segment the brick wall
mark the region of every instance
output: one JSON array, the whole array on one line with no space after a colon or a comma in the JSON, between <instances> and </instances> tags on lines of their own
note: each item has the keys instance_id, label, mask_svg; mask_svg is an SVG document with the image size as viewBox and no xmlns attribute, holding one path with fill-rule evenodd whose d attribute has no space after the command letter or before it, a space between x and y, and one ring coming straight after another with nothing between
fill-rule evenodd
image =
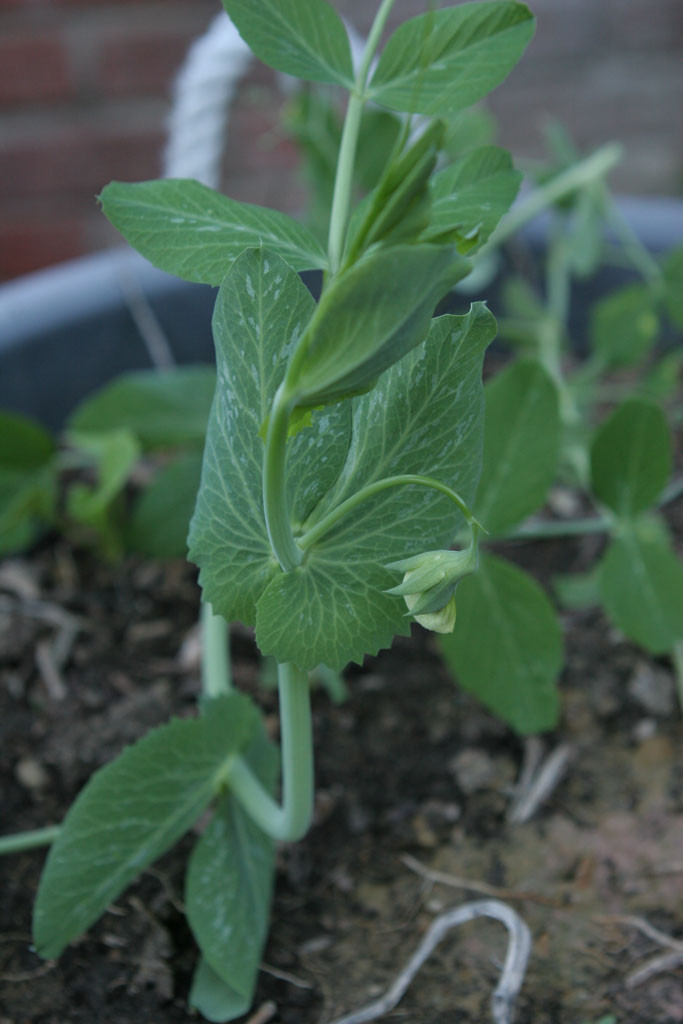
<instances>
[{"instance_id":1,"label":"brick wall","mask_svg":"<svg viewBox=\"0 0 683 1024\"><path fill-rule=\"evenodd\" d=\"M219 8L218 0L0 0L0 277L6 278L113 243L115 236L98 211L94 196L109 179L138 180L158 175L168 107L169 85L190 41L201 33ZM538 33L522 63L490 103L501 122L501 141L519 155L539 155L541 121L553 114L569 126L582 146L591 147L609 138L620 138L627 144L627 157L613 180L624 190L677 194L683 186L683 0L531 0L539 20ZM236 197L293 210L300 199L293 150L277 129L279 101L273 77L265 68L254 68L247 78L234 111L225 163L225 189ZM365 0L333 0L338 9L366 31L375 4ZM424 9L424 0L396 0L395 21Z\"/></svg>"}]
</instances>

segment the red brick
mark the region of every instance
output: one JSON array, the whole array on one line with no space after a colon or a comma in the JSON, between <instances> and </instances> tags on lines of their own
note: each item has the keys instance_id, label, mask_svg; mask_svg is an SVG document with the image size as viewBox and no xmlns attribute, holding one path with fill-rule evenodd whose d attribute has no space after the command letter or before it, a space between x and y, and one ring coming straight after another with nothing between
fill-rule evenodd
<instances>
[{"instance_id":1,"label":"red brick","mask_svg":"<svg viewBox=\"0 0 683 1024\"><path fill-rule=\"evenodd\" d=\"M72 196L95 195L110 179L138 180L159 176L159 156L163 143L163 135L159 129L132 133L124 128L106 128L97 130L63 129L32 141L20 141L5 144L0 151L0 193L6 197Z\"/></svg>"},{"instance_id":2,"label":"red brick","mask_svg":"<svg viewBox=\"0 0 683 1024\"><path fill-rule=\"evenodd\" d=\"M67 54L59 37L39 36L24 34L2 34L0 38L0 104L7 106L15 103L63 100L69 96L71 87Z\"/></svg>"},{"instance_id":3,"label":"red brick","mask_svg":"<svg viewBox=\"0 0 683 1024\"><path fill-rule=\"evenodd\" d=\"M0 278L6 279L36 270L60 261L77 257L85 251L85 233L82 219L75 217L56 217L51 220L29 220L25 219L0 223Z\"/></svg>"},{"instance_id":4,"label":"red brick","mask_svg":"<svg viewBox=\"0 0 683 1024\"><path fill-rule=\"evenodd\" d=\"M130 34L107 40L103 43L100 54L100 87L106 96L136 95L152 93L167 95L173 77L181 65L195 34L191 32L177 33L166 33L157 32L135 35Z\"/></svg>"}]
</instances>

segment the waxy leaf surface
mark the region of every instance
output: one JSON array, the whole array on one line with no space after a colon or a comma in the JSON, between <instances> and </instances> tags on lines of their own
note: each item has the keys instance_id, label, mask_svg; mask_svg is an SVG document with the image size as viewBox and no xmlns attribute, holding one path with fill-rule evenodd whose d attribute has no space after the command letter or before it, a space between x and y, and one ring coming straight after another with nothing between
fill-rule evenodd
<instances>
[{"instance_id":1,"label":"waxy leaf surface","mask_svg":"<svg viewBox=\"0 0 683 1024\"><path fill-rule=\"evenodd\" d=\"M267 932L273 880L275 844L250 818L236 799L227 792L219 801L213 818L197 843L189 861L185 890L185 903L188 920L201 951L203 962L196 972L190 999L191 1003L212 1020L229 1021L246 1012L250 1005ZM266 789L273 794L278 772L278 755L263 732L259 731L243 756Z\"/></svg>"},{"instance_id":2,"label":"waxy leaf surface","mask_svg":"<svg viewBox=\"0 0 683 1024\"><path fill-rule=\"evenodd\" d=\"M653 518L627 525L611 542L599 569L599 587L602 600L609 615L626 636L653 654L662 654L671 650L675 643L683 640L683 566L674 551L664 525Z\"/></svg>"},{"instance_id":3,"label":"waxy leaf surface","mask_svg":"<svg viewBox=\"0 0 683 1024\"><path fill-rule=\"evenodd\" d=\"M175 720L151 732L93 775L70 809L51 848L41 880L34 913L34 941L39 954L47 958L57 957L67 944L88 928L123 890L144 869L170 847L191 827L219 790L236 755L249 743L258 723L258 713L246 698L235 693L213 702L208 712L199 719Z\"/></svg>"},{"instance_id":4,"label":"waxy leaf surface","mask_svg":"<svg viewBox=\"0 0 683 1024\"><path fill-rule=\"evenodd\" d=\"M257 607L257 640L263 652L310 669L320 662L336 669L390 644L394 634L408 635L410 621L402 599L382 592L401 582L383 564L428 550L449 545L462 521L454 505L442 494L420 487L406 486L387 489L356 507L308 550L303 565L292 572L276 574ZM433 476L455 488L465 500L471 499L479 473L482 426L481 365L485 348L495 335L495 318L479 303L465 316L443 316L433 321L427 340L384 374L373 391L354 400L351 446L339 478L304 527L308 528L363 487L390 476L415 473Z\"/></svg>"},{"instance_id":5,"label":"waxy leaf surface","mask_svg":"<svg viewBox=\"0 0 683 1024\"><path fill-rule=\"evenodd\" d=\"M103 432L124 427L134 434L144 449L149 450L189 444L203 445L210 408L215 388L216 375L213 368L206 366L185 366L162 371L156 370L137 371L120 376L81 403L69 418L68 428L78 432Z\"/></svg>"},{"instance_id":6,"label":"waxy leaf surface","mask_svg":"<svg viewBox=\"0 0 683 1024\"><path fill-rule=\"evenodd\" d=\"M639 399L628 399L600 427L594 439L591 451L591 483L596 496L619 516L629 517L645 510L656 500L669 479L672 467L671 435L665 415L656 404Z\"/></svg>"},{"instance_id":7,"label":"waxy leaf surface","mask_svg":"<svg viewBox=\"0 0 683 1024\"><path fill-rule=\"evenodd\" d=\"M510 155L505 150L492 146L485 146L474 151L438 173L431 179L430 188L432 200L429 226L421 236L425 242L447 232L457 232L457 243L462 252L471 252L485 242L516 197L522 175L513 168Z\"/></svg>"},{"instance_id":8,"label":"waxy leaf surface","mask_svg":"<svg viewBox=\"0 0 683 1024\"><path fill-rule=\"evenodd\" d=\"M557 468L560 432L558 401L556 387L544 369L536 362L519 361L496 375L485 388L486 409L482 471L475 502L475 513L485 528L493 535L503 533L540 507L554 478Z\"/></svg>"},{"instance_id":9,"label":"waxy leaf surface","mask_svg":"<svg viewBox=\"0 0 683 1024\"><path fill-rule=\"evenodd\" d=\"M324 250L308 229L282 212L233 200L193 180L187 179L166 179L139 183L112 182L103 189L100 199L104 213L133 247L157 267L189 281L219 285L233 261L246 248L263 245L286 260L296 270L324 268L327 260Z\"/></svg>"},{"instance_id":10,"label":"waxy leaf surface","mask_svg":"<svg viewBox=\"0 0 683 1024\"><path fill-rule=\"evenodd\" d=\"M369 91L372 100L396 110L446 117L476 102L501 83L516 63L533 35L534 21L532 14L524 4L511 2L476 2L428 12L401 24L390 38L381 54Z\"/></svg>"},{"instance_id":11,"label":"waxy leaf surface","mask_svg":"<svg viewBox=\"0 0 683 1024\"><path fill-rule=\"evenodd\" d=\"M447 662L461 685L519 733L528 734L552 728L556 724L559 708L556 680L562 665L563 649L561 631L552 606L542 588L528 575L507 561L488 554L482 554L478 571L462 581L456 594L457 618L454 634L439 637L439 644Z\"/></svg>"},{"instance_id":12,"label":"waxy leaf surface","mask_svg":"<svg viewBox=\"0 0 683 1024\"><path fill-rule=\"evenodd\" d=\"M342 21L332 5L325 0L223 0L223 5L240 33L256 56L265 63L278 70L306 80L337 83L350 88L353 84L354 76L348 35Z\"/></svg>"},{"instance_id":13,"label":"waxy leaf surface","mask_svg":"<svg viewBox=\"0 0 683 1024\"><path fill-rule=\"evenodd\" d=\"M284 373L286 361L314 311L315 303L300 279L283 260L265 250L249 250L237 259L219 291L213 321L218 377L217 388L208 426L201 484L189 538L190 558L201 567L200 580L207 601L228 620L238 619L254 625L256 601L278 568L270 547L263 511L262 482L264 446L259 434ZM286 473L294 521L302 522L339 474L349 444L350 410L346 403L313 415L312 426L300 431L290 443Z\"/></svg>"},{"instance_id":14,"label":"waxy leaf surface","mask_svg":"<svg viewBox=\"0 0 683 1024\"><path fill-rule=\"evenodd\" d=\"M396 362L408 351L424 339L436 304L453 285L468 272L470 266L449 246L421 245L404 245L377 249L367 254L338 278L322 297L308 330L308 347L297 381L297 402L303 406L317 406L368 390L383 371Z\"/></svg>"}]
</instances>

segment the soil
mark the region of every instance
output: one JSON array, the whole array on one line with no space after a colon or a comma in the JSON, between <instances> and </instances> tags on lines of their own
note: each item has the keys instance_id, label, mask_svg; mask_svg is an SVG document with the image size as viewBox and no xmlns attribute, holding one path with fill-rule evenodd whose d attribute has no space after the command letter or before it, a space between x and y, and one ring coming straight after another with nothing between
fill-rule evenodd
<instances>
[{"instance_id":1,"label":"soil","mask_svg":"<svg viewBox=\"0 0 683 1024\"><path fill-rule=\"evenodd\" d=\"M393 980L438 912L490 894L515 907L533 932L532 956L517 1006L516 1024L672 1024L683 1019L683 958L671 959L683 940L683 746L670 664L644 657L592 609L563 614L568 660L562 677L563 717L559 732L543 740L546 751L568 744L569 767L530 821L515 825L507 819L526 744L455 686L438 659L432 638L421 632L347 674L349 699L336 706L322 689L314 697L317 786L316 822L304 842L280 848L272 925L251 1018L254 1023L315 1024L327 1022L376 998ZM58 822L90 774L143 732L174 714L192 715L199 687L196 623L198 594L190 566L129 561L111 568L60 541L0 567L0 775L3 833ZM190 838L146 873L58 962L41 962L30 949L31 906L45 852L33 851L0 859L0 1024L177 1024L199 1020L186 1005L196 951L182 915L183 865ZM482 918L453 931L422 968L399 1005L384 1020L439 1024L485 1024L507 943L502 925ZM542 578L588 564L596 540L518 546L512 556ZM236 682L260 701L274 735L277 725L275 694L258 686L260 666L250 634L238 628L233 633ZM663 945L648 924L672 939Z\"/></svg>"}]
</instances>

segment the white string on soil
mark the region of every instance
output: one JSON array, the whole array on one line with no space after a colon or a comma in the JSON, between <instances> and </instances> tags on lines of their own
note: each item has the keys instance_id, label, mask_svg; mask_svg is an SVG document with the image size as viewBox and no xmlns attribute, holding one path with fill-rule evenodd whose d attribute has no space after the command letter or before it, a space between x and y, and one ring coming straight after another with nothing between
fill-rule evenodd
<instances>
[{"instance_id":1,"label":"white string on soil","mask_svg":"<svg viewBox=\"0 0 683 1024\"><path fill-rule=\"evenodd\" d=\"M400 1001L416 974L435 948L452 928L483 916L493 918L502 922L508 930L509 938L507 951L499 982L492 995L491 1008L493 1024L511 1024L517 998L525 975L531 948L531 936L529 928L517 912L502 902L495 900L481 900L464 904L443 913L432 922L415 952L387 992L377 1000L356 1011L335 1020L329 1024L364 1024L377 1019L392 1010Z\"/></svg>"}]
</instances>

